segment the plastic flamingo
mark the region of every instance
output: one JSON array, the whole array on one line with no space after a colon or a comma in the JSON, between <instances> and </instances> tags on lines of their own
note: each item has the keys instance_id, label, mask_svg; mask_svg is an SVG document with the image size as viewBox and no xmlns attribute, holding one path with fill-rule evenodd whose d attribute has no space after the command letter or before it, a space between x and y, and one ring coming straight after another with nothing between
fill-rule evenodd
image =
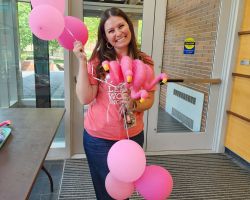
<instances>
[{"instance_id":1,"label":"plastic flamingo","mask_svg":"<svg viewBox=\"0 0 250 200\"><path fill-rule=\"evenodd\" d=\"M102 64L103 69L107 72L109 72L110 66L109 65L109 61L103 61Z\"/></svg>"},{"instance_id":2,"label":"plastic flamingo","mask_svg":"<svg viewBox=\"0 0 250 200\"><path fill-rule=\"evenodd\" d=\"M126 83L130 84L132 81L133 74L132 69L132 59L128 56L124 56L121 58L121 62L120 63L122 72L124 79L126 82Z\"/></svg>"},{"instance_id":3,"label":"plastic flamingo","mask_svg":"<svg viewBox=\"0 0 250 200\"><path fill-rule=\"evenodd\" d=\"M112 84L117 85L123 82L124 82L123 76L120 65L119 64L117 61L104 61L103 60L102 65L105 71L109 73L109 78L108 78Z\"/></svg>"},{"instance_id":4,"label":"plastic flamingo","mask_svg":"<svg viewBox=\"0 0 250 200\"><path fill-rule=\"evenodd\" d=\"M137 60L133 60L132 63L133 69L132 67L133 73L133 80L130 88L131 90L131 98L135 99L139 99L140 97L140 101L141 103L145 101L145 100L148 96L148 92L142 88L143 85L146 80L146 71L144 65L144 64L141 60L135 59Z\"/></svg>"},{"instance_id":5,"label":"plastic flamingo","mask_svg":"<svg viewBox=\"0 0 250 200\"><path fill-rule=\"evenodd\" d=\"M146 73L146 82L145 80L144 85L143 87L148 91L152 89L155 85L159 83L161 84L165 84L167 81L167 75L164 73L159 74L159 75L154 78L154 74L153 69L149 66L145 64L144 65Z\"/></svg>"},{"instance_id":6,"label":"plastic flamingo","mask_svg":"<svg viewBox=\"0 0 250 200\"><path fill-rule=\"evenodd\" d=\"M140 88L144 85L143 84L146 80L146 71L144 65L144 64L141 60L137 59L135 60L133 60L132 63L133 69L132 67L133 75L133 79L132 84L134 89L137 90L142 89Z\"/></svg>"},{"instance_id":7,"label":"plastic flamingo","mask_svg":"<svg viewBox=\"0 0 250 200\"><path fill-rule=\"evenodd\" d=\"M124 81L120 65L119 64L117 61L110 61L109 65L110 67L110 75L111 79L109 80L113 81L114 84L117 85L123 82L124 82Z\"/></svg>"},{"instance_id":8,"label":"plastic flamingo","mask_svg":"<svg viewBox=\"0 0 250 200\"><path fill-rule=\"evenodd\" d=\"M116 61L105 61L101 64L106 72L109 72L109 80L115 85L117 85L125 81L127 84L127 89L128 87L131 91L131 98L134 99L139 99L142 104L148 96L148 91L150 91L155 85L159 83L163 84L167 82L167 76L165 73L161 73L161 74L155 77L154 74L153 70L149 65L145 64L140 60L139 59L133 60L129 57L127 56L123 56L121 60L120 64Z\"/></svg>"},{"instance_id":9,"label":"plastic flamingo","mask_svg":"<svg viewBox=\"0 0 250 200\"><path fill-rule=\"evenodd\" d=\"M146 98L148 98L149 95L147 91L143 89L140 90L136 92L135 89L134 91L132 87L131 90L131 98L134 99L141 99L139 100L141 104L142 103L144 102Z\"/></svg>"}]
</instances>

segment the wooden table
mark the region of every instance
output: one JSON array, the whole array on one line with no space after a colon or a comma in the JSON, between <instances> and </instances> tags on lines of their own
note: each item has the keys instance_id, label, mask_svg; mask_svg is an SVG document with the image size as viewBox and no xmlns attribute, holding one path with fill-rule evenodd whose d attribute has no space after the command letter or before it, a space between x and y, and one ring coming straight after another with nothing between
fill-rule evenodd
<instances>
[{"instance_id":1,"label":"wooden table","mask_svg":"<svg viewBox=\"0 0 250 200\"><path fill-rule=\"evenodd\" d=\"M60 108L7 108L5 109L0 109L0 121L9 120L13 121L11 127L12 131L10 136L4 145L0 150L0 200L21 200L28 199L33 185L38 174L43 165L43 163L48 152L55 135L60 122L66 109Z\"/></svg>"}]
</instances>

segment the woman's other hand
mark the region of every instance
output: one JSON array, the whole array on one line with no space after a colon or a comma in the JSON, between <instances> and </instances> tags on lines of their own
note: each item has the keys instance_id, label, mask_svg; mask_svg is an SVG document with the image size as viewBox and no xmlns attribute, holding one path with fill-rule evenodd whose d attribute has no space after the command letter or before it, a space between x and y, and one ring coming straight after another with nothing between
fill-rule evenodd
<instances>
[{"instance_id":1,"label":"woman's other hand","mask_svg":"<svg viewBox=\"0 0 250 200\"><path fill-rule=\"evenodd\" d=\"M76 41L75 43L74 41L74 47L73 51L75 55L78 59L79 61L83 61L85 62L87 61L87 57L85 51L84 52L84 47L80 41Z\"/></svg>"}]
</instances>

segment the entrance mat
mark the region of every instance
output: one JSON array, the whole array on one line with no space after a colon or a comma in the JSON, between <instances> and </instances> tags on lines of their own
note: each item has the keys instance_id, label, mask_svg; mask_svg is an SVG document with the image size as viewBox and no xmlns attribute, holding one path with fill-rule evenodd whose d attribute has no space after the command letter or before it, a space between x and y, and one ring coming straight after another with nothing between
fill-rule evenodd
<instances>
[{"instance_id":1,"label":"entrance mat","mask_svg":"<svg viewBox=\"0 0 250 200\"><path fill-rule=\"evenodd\" d=\"M224 154L195 154L191 155L175 155L153 156L147 156L147 165L158 165L164 167L172 174L174 182L174 187L171 195L169 199L180 200L200 200L204 199L211 200L223 199L242 200L250 199L250 171L247 169L241 168L232 161ZM86 159L69 159L65 162L63 175L59 195L59 200L75 200L79 199L84 200L96 200ZM137 195L135 192L130 199L144 199Z\"/></svg>"}]
</instances>

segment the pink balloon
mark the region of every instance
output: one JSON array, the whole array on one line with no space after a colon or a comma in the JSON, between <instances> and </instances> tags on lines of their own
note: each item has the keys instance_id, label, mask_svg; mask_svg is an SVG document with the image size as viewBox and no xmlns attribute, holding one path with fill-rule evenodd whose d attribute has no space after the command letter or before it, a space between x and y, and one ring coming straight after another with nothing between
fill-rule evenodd
<instances>
[{"instance_id":1,"label":"pink balloon","mask_svg":"<svg viewBox=\"0 0 250 200\"><path fill-rule=\"evenodd\" d=\"M145 169L146 163L146 157L144 152L140 145L135 142L131 140L124 139L117 142L112 146L108 154L107 161L110 172L112 176L121 181L126 182L132 182L138 179L143 173Z\"/></svg>"},{"instance_id":2,"label":"pink balloon","mask_svg":"<svg viewBox=\"0 0 250 200\"><path fill-rule=\"evenodd\" d=\"M42 5L34 8L31 12L29 16L29 25L31 29L32 32L39 38L43 40L52 40L58 38L62 32L64 28L64 18L63 16L58 10L51 6L47 5Z\"/></svg>"},{"instance_id":3,"label":"pink balloon","mask_svg":"<svg viewBox=\"0 0 250 200\"><path fill-rule=\"evenodd\" d=\"M139 179L135 181L135 185L136 189L145 199L156 200L164 200L169 197L172 191L173 185L173 180L171 174L165 169L159 166L153 165L149 166L147 166L144 173L143 174Z\"/></svg>"},{"instance_id":4,"label":"pink balloon","mask_svg":"<svg viewBox=\"0 0 250 200\"><path fill-rule=\"evenodd\" d=\"M106 178L105 182L105 186L108 193L112 198L119 200L123 200L131 196L134 191L134 184L132 183L128 183L122 182L116 179L109 173Z\"/></svg>"},{"instance_id":5,"label":"pink balloon","mask_svg":"<svg viewBox=\"0 0 250 200\"><path fill-rule=\"evenodd\" d=\"M54 7L59 10L62 14L64 14L65 8L65 1L63 0L31 0L31 3L33 7L34 8L40 5L49 5ZM48 11L47 13L49 13Z\"/></svg>"},{"instance_id":6,"label":"pink balloon","mask_svg":"<svg viewBox=\"0 0 250 200\"><path fill-rule=\"evenodd\" d=\"M88 39L88 32L87 28L83 22L79 19L75 17L70 16L66 16L64 20L65 20L65 27L63 31L63 32L58 39L58 41L60 44L60 45L69 50L73 50L75 41L81 41L84 46Z\"/></svg>"}]
</instances>

